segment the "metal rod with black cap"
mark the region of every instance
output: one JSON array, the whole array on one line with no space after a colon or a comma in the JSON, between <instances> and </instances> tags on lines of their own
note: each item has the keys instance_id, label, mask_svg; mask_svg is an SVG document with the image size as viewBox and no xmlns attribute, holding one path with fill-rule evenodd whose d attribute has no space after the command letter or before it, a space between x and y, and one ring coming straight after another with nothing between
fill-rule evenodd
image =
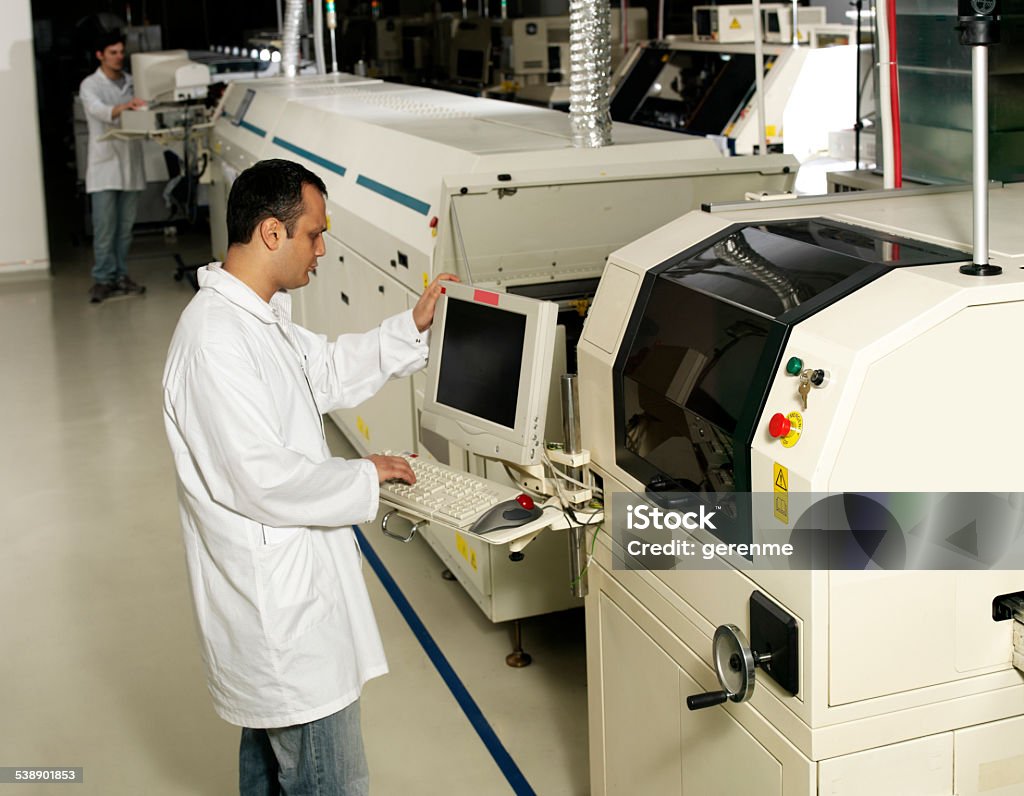
<instances>
[{"instance_id":1,"label":"metal rod with black cap","mask_svg":"<svg viewBox=\"0 0 1024 796\"><path fill-rule=\"evenodd\" d=\"M958 26L961 44L972 48L973 170L973 205L974 247L973 264L960 267L961 273L977 276L1000 275L1002 268L989 263L988 162L988 47L1000 42L1000 22L1001 0L958 0Z\"/></svg>"},{"instance_id":2,"label":"metal rod with black cap","mask_svg":"<svg viewBox=\"0 0 1024 796\"><path fill-rule=\"evenodd\" d=\"M575 454L581 451L581 427L579 411L578 374L562 374L561 379L561 404L563 420L564 451L569 454ZM587 585L582 573L586 570L586 538L585 529L581 526L577 525L570 528L568 533L569 545L570 569L574 576L571 587L574 597L584 597L587 593ZM583 470L579 468L567 468L567 475L579 481L583 478Z\"/></svg>"}]
</instances>

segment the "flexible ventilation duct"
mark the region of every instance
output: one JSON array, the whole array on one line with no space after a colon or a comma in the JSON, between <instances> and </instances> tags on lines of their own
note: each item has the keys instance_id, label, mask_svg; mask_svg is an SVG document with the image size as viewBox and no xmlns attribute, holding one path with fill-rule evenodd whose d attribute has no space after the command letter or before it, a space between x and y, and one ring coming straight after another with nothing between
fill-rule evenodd
<instances>
[{"instance_id":1,"label":"flexible ventilation duct","mask_svg":"<svg viewBox=\"0 0 1024 796\"><path fill-rule=\"evenodd\" d=\"M304 0L287 0L284 16L283 33L282 68L285 76L294 77L298 74L299 62L299 54L300 32L304 10Z\"/></svg>"},{"instance_id":2,"label":"flexible ventilation duct","mask_svg":"<svg viewBox=\"0 0 1024 796\"><path fill-rule=\"evenodd\" d=\"M571 72L570 95L570 118L574 147L595 148L612 144L609 88L611 64L610 0L570 0L570 54Z\"/></svg>"}]
</instances>

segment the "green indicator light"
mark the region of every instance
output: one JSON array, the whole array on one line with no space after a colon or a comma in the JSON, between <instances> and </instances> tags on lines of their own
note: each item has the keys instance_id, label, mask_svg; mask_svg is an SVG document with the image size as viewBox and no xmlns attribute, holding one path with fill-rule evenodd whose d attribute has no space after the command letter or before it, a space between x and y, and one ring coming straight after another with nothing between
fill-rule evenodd
<instances>
[{"instance_id":1,"label":"green indicator light","mask_svg":"<svg viewBox=\"0 0 1024 796\"><path fill-rule=\"evenodd\" d=\"M791 357L787 363L786 368L787 373L791 375L796 376L802 372L803 366L803 361L797 357Z\"/></svg>"}]
</instances>

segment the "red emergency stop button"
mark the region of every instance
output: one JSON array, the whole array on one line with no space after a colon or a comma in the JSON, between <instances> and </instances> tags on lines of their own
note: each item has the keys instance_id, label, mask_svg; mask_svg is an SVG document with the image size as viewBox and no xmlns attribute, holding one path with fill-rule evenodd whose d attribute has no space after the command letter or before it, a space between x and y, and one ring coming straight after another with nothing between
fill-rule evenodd
<instances>
[{"instance_id":1,"label":"red emergency stop button","mask_svg":"<svg viewBox=\"0 0 1024 796\"><path fill-rule=\"evenodd\" d=\"M516 502L520 504L524 508L522 509L530 510L534 509L534 502L532 498L528 495L524 494L520 494L515 498Z\"/></svg>"},{"instance_id":2,"label":"red emergency stop button","mask_svg":"<svg viewBox=\"0 0 1024 796\"><path fill-rule=\"evenodd\" d=\"M775 413L771 418L769 424L769 434L775 438L784 438L790 433L792 424L790 420L780 413Z\"/></svg>"}]
</instances>

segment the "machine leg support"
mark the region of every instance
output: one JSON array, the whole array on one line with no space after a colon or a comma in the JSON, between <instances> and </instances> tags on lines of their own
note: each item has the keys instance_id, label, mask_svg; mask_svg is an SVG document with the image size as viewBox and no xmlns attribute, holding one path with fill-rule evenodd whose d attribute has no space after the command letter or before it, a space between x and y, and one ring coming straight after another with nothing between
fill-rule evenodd
<instances>
[{"instance_id":1,"label":"machine leg support","mask_svg":"<svg viewBox=\"0 0 1024 796\"><path fill-rule=\"evenodd\" d=\"M516 668L522 668L532 663L532 657L522 649L522 632L520 620L513 620L512 626L513 651L506 657L506 664L511 667Z\"/></svg>"}]
</instances>

